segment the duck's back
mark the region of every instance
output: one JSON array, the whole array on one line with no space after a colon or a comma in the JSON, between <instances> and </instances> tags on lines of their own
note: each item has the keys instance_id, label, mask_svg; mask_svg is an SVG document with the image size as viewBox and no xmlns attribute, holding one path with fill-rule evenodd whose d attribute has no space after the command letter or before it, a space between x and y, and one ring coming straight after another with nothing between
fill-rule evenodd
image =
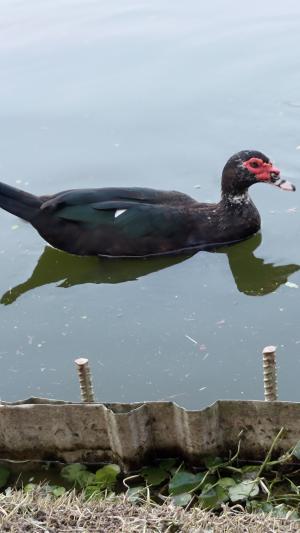
<instances>
[{"instance_id":1,"label":"duck's back","mask_svg":"<svg viewBox=\"0 0 300 533\"><path fill-rule=\"evenodd\" d=\"M200 204L186 194L175 191L163 191L145 188L104 188L102 189L88 189L64 191L56 195L41 197L42 203L40 210L35 219L32 223L43 237L52 245L70 252L83 255L140 256L169 253L187 247L195 208Z\"/></svg>"},{"instance_id":2,"label":"duck's back","mask_svg":"<svg viewBox=\"0 0 300 533\"><path fill-rule=\"evenodd\" d=\"M152 205L169 205L173 206L198 205L198 202L188 195L184 193L176 191L172 191L158 190L150 188L141 188L135 187L125 188L111 187L109 188L81 189L74 189L61 192L53 195L41 196L42 204L42 209L56 210L64 206L69 207L77 205L93 205L97 204L104 209L113 202L120 206L126 203L134 204L138 205L142 203Z\"/></svg>"}]
</instances>

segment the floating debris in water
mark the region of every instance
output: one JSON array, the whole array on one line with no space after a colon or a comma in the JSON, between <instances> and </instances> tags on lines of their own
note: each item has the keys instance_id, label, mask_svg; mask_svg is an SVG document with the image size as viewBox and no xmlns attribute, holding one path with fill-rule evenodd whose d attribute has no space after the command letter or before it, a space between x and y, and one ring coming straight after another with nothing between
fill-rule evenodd
<instances>
[{"instance_id":1,"label":"floating debris in water","mask_svg":"<svg viewBox=\"0 0 300 533\"><path fill-rule=\"evenodd\" d=\"M185 334L185 337L192 342L197 345L198 343L196 340L189 336L190 335Z\"/></svg>"},{"instance_id":2,"label":"floating debris in water","mask_svg":"<svg viewBox=\"0 0 300 533\"><path fill-rule=\"evenodd\" d=\"M207 346L204 344L202 344L198 346L199 351L205 351L207 350Z\"/></svg>"},{"instance_id":3,"label":"floating debris in water","mask_svg":"<svg viewBox=\"0 0 300 533\"><path fill-rule=\"evenodd\" d=\"M286 286L290 288L293 288L298 289L299 287L299 285L295 283L291 282L290 283L289 281L285 283L285 287Z\"/></svg>"}]
</instances>

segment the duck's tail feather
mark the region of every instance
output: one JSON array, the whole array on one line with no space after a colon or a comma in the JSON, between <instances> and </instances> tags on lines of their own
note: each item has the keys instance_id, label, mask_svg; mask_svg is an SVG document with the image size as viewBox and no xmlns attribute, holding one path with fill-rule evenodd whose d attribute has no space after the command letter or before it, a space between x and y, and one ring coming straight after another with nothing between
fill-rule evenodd
<instances>
[{"instance_id":1,"label":"duck's tail feather","mask_svg":"<svg viewBox=\"0 0 300 533\"><path fill-rule=\"evenodd\" d=\"M4 183L0 182L0 207L9 212L25 220L30 222L34 217L39 209L42 203L42 201L36 196L8 185Z\"/></svg>"}]
</instances>

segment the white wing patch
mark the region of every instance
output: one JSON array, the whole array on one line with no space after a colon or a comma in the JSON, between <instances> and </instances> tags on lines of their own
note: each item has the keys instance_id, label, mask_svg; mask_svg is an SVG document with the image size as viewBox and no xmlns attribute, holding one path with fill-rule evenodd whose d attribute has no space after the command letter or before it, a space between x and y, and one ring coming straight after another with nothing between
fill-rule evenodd
<instances>
[{"instance_id":1,"label":"white wing patch","mask_svg":"<svg viewBox=\"0 0 300 533\"><path fill-rule=\"evenodd\" d=\"M118 217L127 211L127 209L118 209L115 211L114 218L116 218Z\"/></svg>"}]
</instances>

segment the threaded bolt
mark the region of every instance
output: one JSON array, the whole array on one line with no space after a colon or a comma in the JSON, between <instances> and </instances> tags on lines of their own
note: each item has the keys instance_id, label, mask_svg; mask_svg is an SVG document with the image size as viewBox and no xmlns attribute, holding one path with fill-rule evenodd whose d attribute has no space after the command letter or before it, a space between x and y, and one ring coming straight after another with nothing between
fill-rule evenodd
<instances>
[{"instance_id":1,"label":"threaded bolt","mask_svg":"<svg viewBox=\"0 0 300 533\"><path fill-rule=\"evenodd\" d=\"M84 403L94 403L95 399L94 398L94 393L92 384L91 375L88 359L84 358L79 358L74 361L77 366L77 368L79 379L81 395L81 401Z\"/></svg>"},{"instance_id":2,"label":"threaded bolt","mask_svg":"<svg viewBox=\"0 0 300 533\"><path fill-rule=\"evenodd\" d=\"M268 346L263 349L263 363L264 385L264 391L265 401L277 401L277 386L276 363L276 346Z\"/></svg>"}]
</instances>

